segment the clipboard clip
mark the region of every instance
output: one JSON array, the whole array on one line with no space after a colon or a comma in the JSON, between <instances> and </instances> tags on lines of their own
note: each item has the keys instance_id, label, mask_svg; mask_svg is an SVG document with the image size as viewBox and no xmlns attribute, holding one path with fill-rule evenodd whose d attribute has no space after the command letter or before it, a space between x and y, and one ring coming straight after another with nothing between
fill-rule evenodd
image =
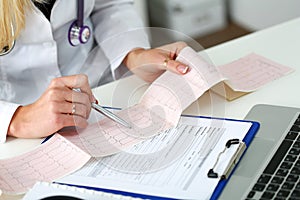
<instances>
[{"instance_id":1,"label":"clipboard clip","mask_svg":"<svg viewBox=\"0 0 300 200\"><path fill-rule=\"evenodd\" d=\"M219 177L218 173L214 171L214 169L218 163L221 155L228 149L233 145L239 145L236 151L232 157L228 165L225 169L224 173L222 174L220 178L223 179L227 179L236 165L239 161L242 155L246 148L246 146L244 142L239 140L240 139L231 139L226 142L224 150L221 152L219 154L216 161L211 169L210 168L207 174L208 178L219 178Z\"/></svg>"}]
</instances>

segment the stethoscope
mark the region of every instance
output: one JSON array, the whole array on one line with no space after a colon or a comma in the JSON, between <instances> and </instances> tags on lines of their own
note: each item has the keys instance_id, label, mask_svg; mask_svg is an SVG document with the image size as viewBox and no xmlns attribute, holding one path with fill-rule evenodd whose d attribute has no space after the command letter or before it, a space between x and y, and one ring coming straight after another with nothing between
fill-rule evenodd
<instances>
[{"instance_id":1,"label":"stethoscope","mask_svg":"<svg viewBox=\"0 0 300 200\"><path fill-rule=\"evenodd\" d=\"M69 42L72 46L76 46L80 44L84 44L87 43L90 37L91 33L91 29L86 25L84 25L84 0L78 0L77 3L77 20L74 21L71 25L68 32L68 38Z\"/></svg>"},{"instance_id":2,"label":"stethoscope","mask_svg":"<svg viewBox=\"0 0 300 200\"><path fill-rule=\"evenodd\" d=\"M91 34L91 30L88 25L84 25L84 0L77 0L77 18L71 25L68 31L68 40L71 46L77 46L80 44L84 44L88 42L90 38ZM2 56L7 54L11 52L15 45L15 41L13 41L12 44L6 46L2 48L2 50L0 52L0 56ZM12 28L12 34L14 34L13 29L13 25Z\"/></svg>"}]
</instances>

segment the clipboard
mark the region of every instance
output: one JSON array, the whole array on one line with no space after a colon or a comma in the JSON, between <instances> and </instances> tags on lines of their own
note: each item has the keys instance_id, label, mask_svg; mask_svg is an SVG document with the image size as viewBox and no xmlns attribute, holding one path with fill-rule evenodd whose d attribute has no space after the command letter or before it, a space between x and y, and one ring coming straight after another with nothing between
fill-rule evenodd
<instances>
[{"instance_id":1,"label":"clipboard","mask_svg":"<svg viewBox=\"0 0 300 200\"><path fill-rule=\"evenodd\" d=\"M239 163L252 141L260 126L261 125L257 122L253 121L249 121L243 120L244 121L252 123L252 125L248 132L245 136L240 144L244 144L245 145L244 148L239 149L237 150L241 152L236 152L241 154L239 155L237 155L237 160L234 160L231 167L232 167L230 171L228 172L227 173L227 177L223 178L221 178L210 199L211 200L217 200L221 193L224 188L232 175L236 169ZM240 120L236 120L234 121L238 121Z\"/></svg>"},{"instance_id":2,"label":"clipboard","mask_svg":"<svg viewBox=\"0 0 300 200\"><path fill-rule=\"evenodd\" d=\"M231 165L232 166L227 166L230 168L229 171L225 172L225 178L223 173L221 177L216 177L221 179L220 180L217 186L212 194L210 198L210 200L217 200L230 178L234 172L236 168L252 141L260 126L259 122L247 120L242 120L223 118L209 117L201 116L183 115L181 116L192 117L207 118L212 119L216 119L233 121L244 122L248 122L252 124L250 128L245 136L242 141L236 141L236 145L237 144L241 146L241 148L238 148L236 153L237 157L232 160ZM214 168L212 168L208 170L208 174L210 170ZM219 155L222 153L221 151ZM228 140L227 145L229 141Z\"/></svg>"},{"instance_id":3,"label":"clipboard","mask_svg":"<svg viewBox=\"0 0 300 200\"><path fill-rule=\"evenodd\" d=\"M223 189L226 185L226 184L230 179L231 176L235 170L237 165L238 165L239 161L243 156L248 147L253 139L260 126L258 122L253 121L241 120L222 118L207 117L203 116L182 115L182 117L202 118L211 119L226 120L228 121L247 122L251 123L251 127L249 129L247 133L244 137L243 140L238 142L238 144L244 144L243 148L238 148L238 154L237 158L233 159L234 162L230 162L231 166L230 165L230 169L227 173L225 178L220 178L220 179L212 194L210 198L212 200L218 199ZM82 188L99 191L109 193L120 195L125 197L129 197L145 199L164 200L173 199L175 198L162 197L143 194L137 193L128 192L124 191L120 191L112 189L108 189L97 187L93 187L84 185L60 183L61 182L55 182L53 183L59 184L73 186L80 188ZM119 110L118 108L108 108L110 109L114 109Z\"/></svg>"}]
</instances>

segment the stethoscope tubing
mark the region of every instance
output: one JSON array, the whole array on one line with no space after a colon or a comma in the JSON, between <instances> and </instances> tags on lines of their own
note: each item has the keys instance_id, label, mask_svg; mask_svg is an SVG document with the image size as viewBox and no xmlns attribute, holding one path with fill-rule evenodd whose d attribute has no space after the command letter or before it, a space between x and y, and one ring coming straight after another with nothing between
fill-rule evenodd
<instances>
[{"instance_id":1,"label":"stethoscope tubing","mask_svg":"<svg viewBox=\"0 0 300 200\"><path fill-rule=\"evenodd\" d=\"M78 0L77 3L77 25L78 27L82 27L84 26L83 24L84 18L83 20L84 16L84 1L82 0Z\"/></svg>"}]
</instances>

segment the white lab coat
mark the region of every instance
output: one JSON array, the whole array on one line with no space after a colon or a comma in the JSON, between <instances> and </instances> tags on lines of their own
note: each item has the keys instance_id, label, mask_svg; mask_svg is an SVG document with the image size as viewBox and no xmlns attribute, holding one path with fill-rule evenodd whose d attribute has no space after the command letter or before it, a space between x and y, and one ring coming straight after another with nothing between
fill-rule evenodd
<instances>
[{"instance_id":1,"label":"white lab coat","mask_svg":"<svg viewBox=\"0 0 300 200\"><path fill-rule=\"evenodd\" d=\"M119 78L124 74L125 67L120 65L126 54L131 50L138 47L148 48L149 46L146 34L141 30L142 24L133 7L131 0L84 0L84 11L85 25L89 25L92 30L92 36L88 43L74 47L69 44L68 39L68 32L70 25L77 17L77 0L56 0L51 13L50 23L37 7L33 12L26 12L26 26L20 36L16 41L14 49L8 54L4 56L0 56L0 143L5 142L9 124L14 113L18 106L32 103L38 99L48 86L52 78L68 75L83 73L88 75L91 87L95 87L104 82Z\"/></svg>"}]
</instances>

